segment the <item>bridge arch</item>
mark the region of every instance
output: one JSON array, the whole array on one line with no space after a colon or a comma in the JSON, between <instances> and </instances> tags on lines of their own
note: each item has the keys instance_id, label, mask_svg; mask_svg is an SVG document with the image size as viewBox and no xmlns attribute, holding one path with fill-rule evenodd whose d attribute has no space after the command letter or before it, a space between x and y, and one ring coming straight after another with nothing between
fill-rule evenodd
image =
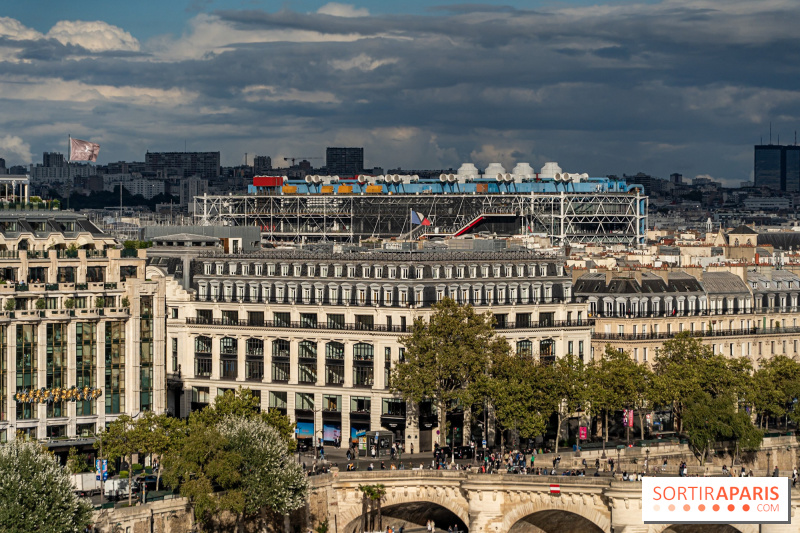
<instances>
[{"instance_id":1,"label":"bridge arch","mask_svg":"<svg viewBox=\"0 0 800 533\"><path fill-rule=\"evenodd\" d=\"M424 506L431 506L432 517L436 522L438 528L441 523L446 528L452 524L436 521L436 516L442 516L442 512L448 513L459 522L469 528L469 515L468 504L458 488L436 489L425 487L412 487L404 488L387 486L387 493L382 501L383 527L393 524L392 518L403 520L425 526L425 518L419 523L418 516ZM362 514L361 495L358 490L349 490L341 497L351 505L339 516L340 524L344 525L343 531L348 532L359 531Z\"/></svg>"},{"instance_id":2,"label":"bridge arch","mask_svg":"<svg viewBox=\"0 0 800 533\"><path fill-rule=\"evenodd\" d=\"M610 517L598 509L584 504L574 503L571 499L562 501L563 497L551 497L518 504L504 518L502 531L510 531L517 525L517 531L526 531L522 524L527 523L546 533L559 533L564 530L562 526L555 526L555 529L547 529L547 524L555 524L563 518L572 518L576 528L574 532L601 533L607 533L611 531ZM579 516L580 520L574 520Z\"/></svg>"}]
</instances>

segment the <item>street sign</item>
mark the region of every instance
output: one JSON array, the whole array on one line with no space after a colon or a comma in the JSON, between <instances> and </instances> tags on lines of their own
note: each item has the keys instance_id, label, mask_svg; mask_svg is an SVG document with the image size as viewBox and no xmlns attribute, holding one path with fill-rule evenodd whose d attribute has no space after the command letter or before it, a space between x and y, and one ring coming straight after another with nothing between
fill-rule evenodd
<instances>
[{"instance_id":1,"label":"street sign","mask_svg":"<svg viewBox=\"0 0 800 533\"><path fill-rule=\"evenodd\" d=\"M558 484L550 484L550 493L552 494L556 494L560 495L560 485Z\"/></svg>"},{"instance_id":2,"label":"street sign","mask_svg":"<svg viewBox=\"0 0 800 533\"><path fill-rule=\"evenodd\" d=\"M486 439L483 439L482 442L482 447L486 449L487 443Z\"/></svg>"},{"instance_id":3,"label":"street sign","mask_svg":"<svg viewBox=\"0 0 800 533\"><path fill-rule=\"evenodd\" d=\"M579 428L579 439L582 440L587 440L588 435L588 431L587 427L583 426L582 426L580 427Z\"/></svg>"}]
</instances>

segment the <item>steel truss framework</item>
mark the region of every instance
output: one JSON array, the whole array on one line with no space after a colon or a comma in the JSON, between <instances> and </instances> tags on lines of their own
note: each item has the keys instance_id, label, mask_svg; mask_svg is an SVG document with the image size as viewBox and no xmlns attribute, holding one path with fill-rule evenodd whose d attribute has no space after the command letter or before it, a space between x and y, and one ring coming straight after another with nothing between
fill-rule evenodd
<instances>
[{"instance_id":1,"label":"steel truss framework","mask_svg":"<svg viewBox=\"0 0 800 533\"><path fill-rule=\"evenodd\" d=\"M575 243L605 243L642 244L646 230L647 197L632 193L562 193L553 194L479 194L415 195L281 195L195 196L195 219L202 225L259 226L264 238L271 241L321 241L354 242L367 238L416 237L426 232L445 236L480 230L491 225L491 220L503 219L513 224L516 232L546 233L556 244ZM412 209L431 220L431 226L411 226L410 215Z\"/></svg>"}]
</instances>

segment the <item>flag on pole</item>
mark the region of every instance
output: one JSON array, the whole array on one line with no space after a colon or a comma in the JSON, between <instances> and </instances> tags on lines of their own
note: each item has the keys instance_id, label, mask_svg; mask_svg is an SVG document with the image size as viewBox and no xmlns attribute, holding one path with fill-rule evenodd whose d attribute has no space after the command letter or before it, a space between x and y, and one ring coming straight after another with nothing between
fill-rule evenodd
<instances>
[{"instance_id":1,"label":"flag on pole","mask_svg":"<svg viewBox=\"0 0 800 533\"><path fill-rule=\"evenodd\" d=\"M418 225L429 226L431 225L430 221L420 213L416 212L412 210L411 213L411 221L412 225L414 224Z\"/></svg>"},{"instance_id":2,"label":"flag on pole","mask_svg":"<svg viewBox=\"0 0 800 533\"><path fill-rule=\"evenodd\" d=\"M86 141L72 138L70 138L70 154L69 161L87 161L96 162L99 151L100 145Z\"/></svg>"}]
</instances>

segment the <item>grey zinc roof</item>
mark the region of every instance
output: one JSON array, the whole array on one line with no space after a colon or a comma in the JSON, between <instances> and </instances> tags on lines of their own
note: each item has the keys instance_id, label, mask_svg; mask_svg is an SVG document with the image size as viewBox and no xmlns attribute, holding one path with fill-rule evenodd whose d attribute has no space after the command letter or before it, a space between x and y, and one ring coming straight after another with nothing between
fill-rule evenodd
<instances>
[{"instance_id":1,"label":"grey zinc roof","mask_svg":"<svg viewBox=\"0 0 800 533\"><path fill-rule=\"evenodd\" d=\"M758 232L748 226L744 225L740 225L734 229L729 232L729 234L734 234L739 235L743 234L752 235L758 235Z\"/></svg>"},{"instance_id":2,"label":"grey zinc roof","mask_svg":"<svg viewBox=\"0 0 800 533\"><path fill-rule=\"evenodd\" d=\"M153 242L207 242L216 243L220 241L220 239L215 237L185 233L181 233L177 234L155 237L151 238Z\"/></svg>"},{"instance_id":3,"label":"grey zinc roof","mask_svg":"<svg viewBox=\"0 0 800 533\"><path fill-rule=\"evenodd\" d=\"M749 294L748 288L740 277L730 272L708 272L703 275L702 284L708 294Z\"/></svg>"}]
</instances>

